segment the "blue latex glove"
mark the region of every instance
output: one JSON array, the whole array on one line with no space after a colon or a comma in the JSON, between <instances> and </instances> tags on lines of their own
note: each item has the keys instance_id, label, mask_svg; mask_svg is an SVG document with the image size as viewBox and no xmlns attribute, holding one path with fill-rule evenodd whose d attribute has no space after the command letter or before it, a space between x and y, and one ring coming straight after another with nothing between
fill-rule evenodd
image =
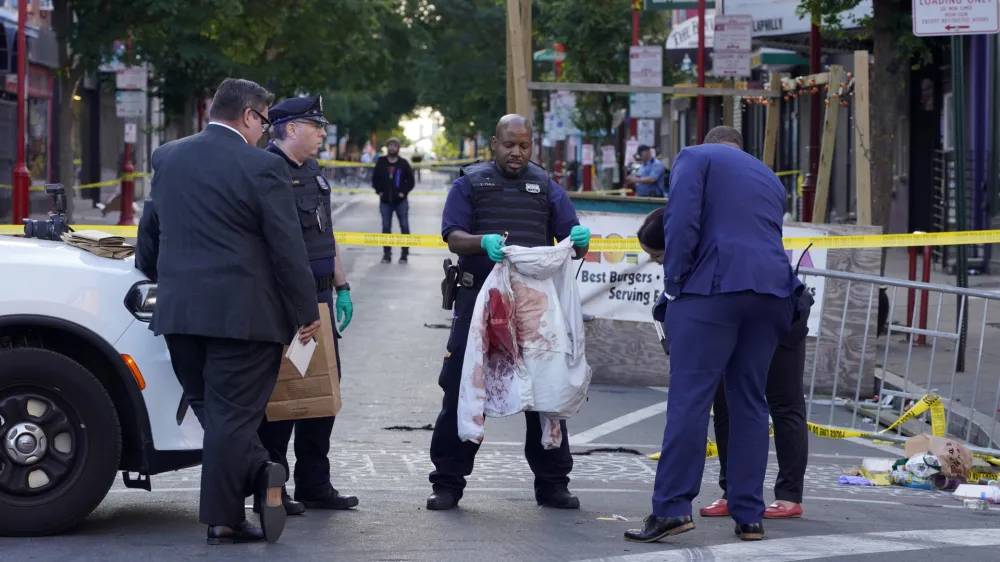
<instances>
[{"instance_id":1,"label":"blue latex glove","mask_svg":"<svg viewBox=\"0 0 1000 562\"><path fill-rule=\"evenodd\" d=\"M578 247L586 246L589 242L591 237L591 232L589 228L580 225L576 225L571 229L570 238L574 245Z\"/></svg>"},{"instance_id":2,"label":"blue latex glove","mask_svg":"<svg viewBox=\"0 0 1000 562\"><path fill-rule=\"evenodd\" d=\"M353 316L353 303L352 303L349 290L338 291L335 303L335 308L337 320L340 324L338 331L343 332L350 323Z\"/></svg>"},{"instance_id":3,"label":"blue latex glove","mask_svg":"<svg viewBox=\"0 0 1000 562\"><path fill-rule=\"evenodd\" d=\"M498 234L487 234L482 237L481 246L484 249L491 260L497 263L502 262L504 258L502 236Z\"/></svg>"}]
</instances>

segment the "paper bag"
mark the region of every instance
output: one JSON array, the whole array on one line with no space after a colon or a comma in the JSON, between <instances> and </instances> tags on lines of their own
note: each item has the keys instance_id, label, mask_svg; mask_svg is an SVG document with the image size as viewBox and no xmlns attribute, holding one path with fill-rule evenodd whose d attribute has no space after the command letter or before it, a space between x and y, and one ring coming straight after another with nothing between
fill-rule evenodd
<instances>
[{"instance_id":1,"label":"paper bag","mask_svg":"<svg viewBox=\"0 0 1000 562\"><path fill-rule=\"evenodd\" d=\"M904 455L909 458L922 453L930 453L938 458L941 466L940 471L944 476L968 478L973 464L973 458L971 452L956 440L943 437L936 437L925 434L909 438L905 444Z\"/></svg>"},{"instance_id":2,"label":"paper bag","mask_svg":"<svg viewBox=\"0 0 1000 562\"><path fill-rule=\"evenodd\" d=\"M284 355L287 345L283 351L277 382L266 409L266 417L270 421L292 420L336 416L342 407L333 331L333 325L327 304L319 304L321 325L316 334L317 345L304 377Z\"/></svg>"}]
</instances>

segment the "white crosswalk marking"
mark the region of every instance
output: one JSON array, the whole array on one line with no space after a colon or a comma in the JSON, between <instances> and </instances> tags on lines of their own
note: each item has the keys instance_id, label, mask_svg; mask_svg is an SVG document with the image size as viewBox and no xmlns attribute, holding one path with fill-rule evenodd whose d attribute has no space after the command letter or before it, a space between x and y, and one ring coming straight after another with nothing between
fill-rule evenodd
<instances>
[{"instance_id":1,"label":"white crosswalk marking","mask_svg":"<svg viewBox=\"0 0 1000 562\"><path fill-rule=\"evenodd\" d=\"M739 542L696 548L687 548L586 560L581 562L685 562L699 560L710 560L714 562L744 562L748 560L767 560L771 562L794 562L852 555L871 555L880 553L939 549L951 546L972 547L1000 546L1000 533L991 528L974 529L950 529L886 532L844 535L809 536L754 542Z\"/></svg>"}]
</instances>

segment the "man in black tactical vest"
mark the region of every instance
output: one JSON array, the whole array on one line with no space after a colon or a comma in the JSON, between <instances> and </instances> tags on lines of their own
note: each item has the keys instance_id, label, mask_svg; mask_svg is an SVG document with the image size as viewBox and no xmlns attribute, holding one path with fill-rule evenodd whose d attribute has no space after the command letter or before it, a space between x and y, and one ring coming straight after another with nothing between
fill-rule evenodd
<instances>
[{"instance_id":1,"label":"man in black tactical vest","mask_svg":"<svg viewBox=\"0 0 1000 562\"><path fill-rule=\"evenodd\" d=\"M338 340L341 333L350 322L353 312L349 285L346 281L342 261L337 259L337 248L333 234L330 188L315 159L326 135L321 96L302 98L289 98L275 105L270 111L272 138L266 150L283 157L289 165L300 223L316 285L318 302L330 306L331 319L341 323L335 337L337 372L342 374ZM295 452L297 460L294 473L295 491L294 501L283 489L283 502L288 515L303 514L306 508L329 509L348 509L359 505L357 497L341 495L331 484L329 458L330 440L335 418L327 417L289 421L263 422L258 433L273 462L282 464L288 473L287 449L293 428L295 432Z\"/></svg>"},{"instance_id":2,"label":"man in black tactical vest","mask_svg":"<svg viewBox=\"0 0 1000 562\"><path fill-rule=\"evenodd\" d=\"M530 161L532 150L532 124L521 115L507 115L499 121L491 146L496 159L487 163L478 163L465 167L447 195L442 221L442 235L452 252L460 256L457 273L449 271L447 279L456 280L458 287L446 286L447 310L454 306L454 318L439 382L444 392L443 405L433 432L430 454L435 469L430 475L434 493L426 500L429 510L445 510L455 508L462 497L479 445L459 440L457 425L457 409L464 357L475 303L480 289L495 264L503 261L504 232L508 244L529 247L553 245L553 239L570 238L576 247L576 259L582 259L588 251L591 230L580 225L575 211L565 191L552 180L544 169ZM525 457L535 476L535 498L539 505L562 509L579 509L579 500L568 491L569 475L573 467L566 421L561 422L563 440L559 449L545 450L541 444L541 426L538 412L525 412L526 422Z\"/></svg>"}]
</instances>

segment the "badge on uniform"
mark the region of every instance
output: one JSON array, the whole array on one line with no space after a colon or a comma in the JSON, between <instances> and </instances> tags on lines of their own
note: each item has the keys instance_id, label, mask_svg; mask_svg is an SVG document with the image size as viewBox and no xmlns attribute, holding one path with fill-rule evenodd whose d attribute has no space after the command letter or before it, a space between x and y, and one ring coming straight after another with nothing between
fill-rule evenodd
<instances>
[{"instance_id":1,"label":"badge on uniform","mask_svg":"<svg viewBox=\"0 0 1000 562\"><path fill-rule=\"evenodd\" d=\"M317 175L316 177L320 188L323 191L330 191L331 187L326 179L323 175Z\"/></svg>"},{"instance_id":2,"label":"badge on uniform","mask_svg":"<svg viewBox=\"0 0 1000 562\"><path fill-rule=\"evenodd\" d=\"M526 191L529 193L536 194L540 193L540 186L537 184L531 183L527 183L526 186Z\"/></svg>"}]
</instances>

